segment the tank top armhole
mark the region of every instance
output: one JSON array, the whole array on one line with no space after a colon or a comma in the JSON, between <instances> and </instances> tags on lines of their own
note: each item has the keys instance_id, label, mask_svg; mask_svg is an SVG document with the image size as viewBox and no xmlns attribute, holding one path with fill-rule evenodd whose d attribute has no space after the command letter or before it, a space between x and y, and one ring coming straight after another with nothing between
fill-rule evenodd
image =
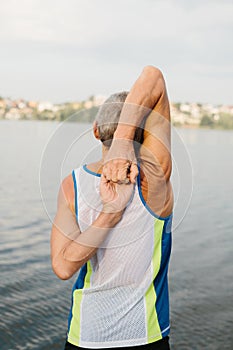
<instances>
[{"instance_id":1,"label":"tank top armhole","mask_svg":"<svg viewBox=\"0 0 233 350\"><path fill-rule=\"evenodd\" d=\"M74 201L75 212L77 223L78 221L78 195L77 182L75 170L73 170L72 173L73 182L74 186L74 194L75 192Z\"/></svg>"},{"instance_id":2,"label":"tank top armhole","mask_svg":"<svg viewBox=\"0 0 233 350\"><path fill-rule=\"evenodd\" d=\"M141 188L140 171L140 167L138 167L139 171L137 178L137 182L138 192L140 199L142 203L149 213L154 217L160 220L164 220L165 221L172 217L172 213L169 215L165 217L162 217L156 214L147 204L143 196Z\"/></svg>"}]
</instances>

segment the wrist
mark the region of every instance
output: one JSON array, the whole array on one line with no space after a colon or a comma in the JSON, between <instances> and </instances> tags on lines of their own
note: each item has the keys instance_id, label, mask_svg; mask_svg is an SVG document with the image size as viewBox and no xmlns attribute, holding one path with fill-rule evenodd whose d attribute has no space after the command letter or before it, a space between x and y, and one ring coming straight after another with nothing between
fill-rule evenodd
<instances>
[{"instance_id":1,"label":"wrist","mask_svg":"<svg viewBox=\"0 0 233 350\"><path fill-rule=\"evenodd\" d=\"M124 139L129 141L133 141L134 140L135 132L136 128L132 126L124 125L118 125L118 126L114 134L114 136L113 140L120 139Z\"/></svg>"},{"instance_id":2,"label":"wrist","mask_svg":"<svg viewBox=\"0 0 233 350\"><path fill-rule=\"evenodd\" d=\"M104 204L101 212L98 217L99 223L100 224L102 228L112 228L121 220L123 212L124 211L112 212L110 207L106 204L105 206Z\"/></svg>"},{"instance_id":3,"label":"wrist","mask_svg":"<svg viewBox=\"0 0 233 350\"><path fill-rule=\"evenodd\" d=\"M136 162L136 158L134 145L134 141L130 139L123 137L116 138L114 137L112 144L109 150L104 159L105 164L110 161L118 159L119 160L120 159L125 161Z\"/></svg>"}]
</instances>

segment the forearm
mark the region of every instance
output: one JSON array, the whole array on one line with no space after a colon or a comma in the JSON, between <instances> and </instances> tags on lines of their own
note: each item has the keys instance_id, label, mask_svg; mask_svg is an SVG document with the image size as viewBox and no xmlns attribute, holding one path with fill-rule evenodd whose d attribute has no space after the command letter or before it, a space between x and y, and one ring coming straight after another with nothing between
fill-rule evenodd
<instances>
[{"instance_id":1,"label":"forearm","mask_svg":"<svg viewBox=\"0 0 233 350\"><path fill-rule=\"evenodd\" d=\"M54 260L53 268L54 268L56 274L62 279L68 279L84 265L96 252L98 248L103 242L109 233L110 230L118 223L121 218L121 214L109 214L101 212L95 221L83 232L76 237L76 238L65 243L61 250Z\"/></svg>"},{"instance_id":2,"label":"forearm","mask_svg":"<svg viewBox=\"0 0 233 350\"><path fill-rule=\"evenodd\" d=\"M97 218L88 229L83 232L79 236L76 240L72 241L68 246L64 247L63 252L62 251L63 256L66 261L81 263L82 265L93 256L98 248L107 236L110 230L118 223L121 216L116 214L107 214L102 211Z\"/></svg>"},{"instance_id":3,"label":"forearm","mask_svg":"<svg viewBox=\"0 0 233 350\"><path fill-rule=\"evenodd\" d=\"M123 107L118 125L114 135L114 139L119 139L123 138L126 139L133 140L135 133L136 128L139 127L143 120L152 110L158 102L164 91L165 87L164 80L161 72L157 68L148 66L150 67L145 67L142 73L133 86L128 95L126 99Z\"/></svg>"}]
</instances>

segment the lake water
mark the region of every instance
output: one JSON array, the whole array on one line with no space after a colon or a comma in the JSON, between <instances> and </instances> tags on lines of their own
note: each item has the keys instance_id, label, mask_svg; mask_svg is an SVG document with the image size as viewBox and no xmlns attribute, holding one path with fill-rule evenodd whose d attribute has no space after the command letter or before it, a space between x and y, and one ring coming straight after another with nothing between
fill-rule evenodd
<instances>
[{"instance_id":1,"label":"lake water","mask_svg":"<svg viewBox=\"0 0 233 350\"><path fill-rule=\"evenodd\" d=\"M0 307L1 311L0 326L0 350L29 349L47 350L64 348L72 285L76 276L68 281L61 281L52 272L50 262L50 249L49 244L51 223L56 207L56 196L60 180L81 162L88 161L101 151L89 132L84 132L91 127L86 125L70 123L59 129L57 122L23 121L0 121L0 159L1 163L0 184L1 195L0 200L0 256L1 264ZM174 158L173 183L176 202L174 213L175 222L173 236L173 246L169 274L170 288L171 332L170 336L171 348L175 350L214 350L233 349L233 131L177 129L173 138ZM86 156L86 149L90 150Z\"/></svg>"}]
</instances>

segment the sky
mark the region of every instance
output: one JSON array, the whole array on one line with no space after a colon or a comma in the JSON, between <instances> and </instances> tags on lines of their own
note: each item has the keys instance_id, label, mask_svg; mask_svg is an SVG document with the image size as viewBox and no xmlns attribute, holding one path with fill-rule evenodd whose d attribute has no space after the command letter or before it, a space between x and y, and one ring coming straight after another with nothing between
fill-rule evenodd
<instances>
[{"instance_id":1,"label":"sky","mask_svg":"<svg viewBox=\"0 0 233 350\"><path fill-rule=\"evenodd\" d=\"M233 0L97 0L9 0L1 2L0 21L0 96L40 101L50 101L55 103L84 100L93 95L108 95L118 91L129 90L145 65L152 65L160 68L164 75L170 100L174 102L196 102L218 104L233 104L233 47L232 43L233 31Z\"/></svg>"}]
</instances>

